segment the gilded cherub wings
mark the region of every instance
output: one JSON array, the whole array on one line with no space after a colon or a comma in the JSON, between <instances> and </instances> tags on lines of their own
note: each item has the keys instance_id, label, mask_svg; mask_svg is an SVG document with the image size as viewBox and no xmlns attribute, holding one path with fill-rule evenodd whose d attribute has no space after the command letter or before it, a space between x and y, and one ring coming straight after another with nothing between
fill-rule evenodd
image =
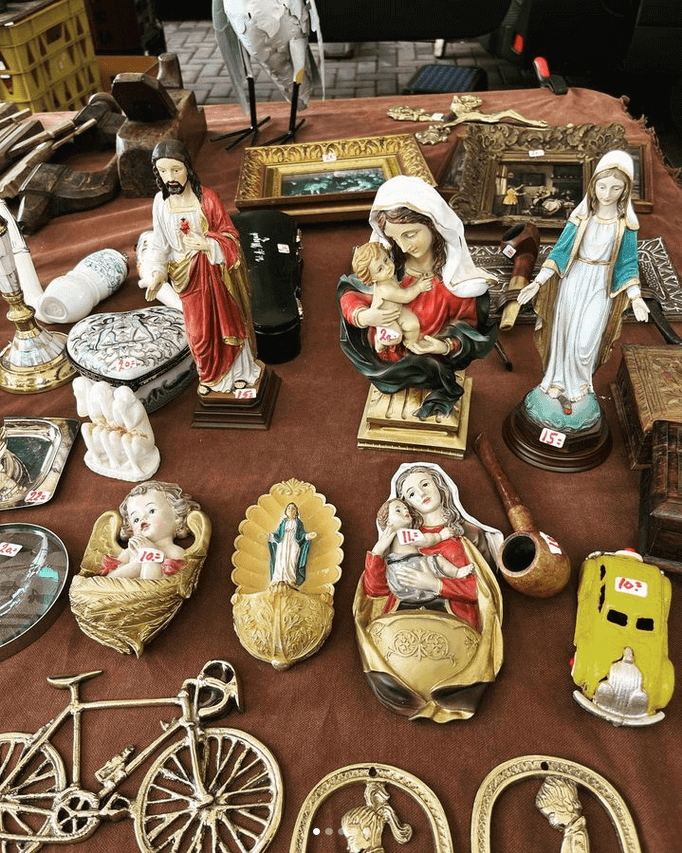
<instances>
[{"instance_id":1,"label":"gilded cherub wings","mask_svg":"<svg viewBox=\"0 0 682 853\"><path fill-rule=\"evenodd\" d=\"M145 645L167 626L179 609L185 599L190 597L196 587L200 571L206 556L211 533L211 524L204 512L194 510L189 513L186 523L195 540L185 550L185 564L176 574L156 579L106 577L99 574L103 556L118 557L122 550L119 540L121 517L118 511L111 510L102 514L96 521L82 561L80 573L73 578L69 594L71 609L83 632L97 641L124 654L133 653L139 657Z\"/></svg>"}]
</instances>

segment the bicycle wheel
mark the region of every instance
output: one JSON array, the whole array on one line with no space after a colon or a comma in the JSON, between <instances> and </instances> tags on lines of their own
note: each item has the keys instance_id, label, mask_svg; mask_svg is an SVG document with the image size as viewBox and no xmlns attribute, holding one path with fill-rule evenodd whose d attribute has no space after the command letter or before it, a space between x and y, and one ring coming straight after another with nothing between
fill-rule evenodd
<instances>
[{"instance_id":1,"label":"bicycle wheel","mask_svg":"<svg viewBox=\"0 0 682 853\"><path fill-rule=\"evenodd\" d=\"M51 840L49 836L53 802L56 794L65 788L66 778L63 762L52 745L46 742L41 745L31 759L15 773L32 739L31 735L20 733L0 734L0 853L32 853ZM44 840L30 840L31 836L44 836ZM26 836L28 840L20 840L10 836Z\"/></svg>"},{"instance_id":2,"label":"bicycle wheel","mask_svg":"<svg viewBox=\"0 0 682 853\"><path fill-rule=\"evenodd\" d=\"M282 779L276 760L263 744L243 731L212 727L199 735L197 748L199 757L199 786L196 781L187 738L167 748L149 770L139 790L134 812L135 831L140 848L147 853L210 853L258 853L266 848L278 829L282 810Z\"/></svg>"}]
</instances>

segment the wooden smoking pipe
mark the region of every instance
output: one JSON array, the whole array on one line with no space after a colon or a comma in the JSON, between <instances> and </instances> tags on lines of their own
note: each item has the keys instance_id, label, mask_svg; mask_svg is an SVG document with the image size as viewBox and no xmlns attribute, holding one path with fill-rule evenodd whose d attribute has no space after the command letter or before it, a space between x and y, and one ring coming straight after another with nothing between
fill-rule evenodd
<instances>
[{"instance_id":1,"label":"wooden smoking pipe","mask_svg":"<svg viewBox=\"0 0 682 853\"><path fill-rule=\"evenodd\" d=\"M514 589L531 597L543 598L552 596L563 589L570 577L570 564L568 558L555 541L539 533L528 509L524 506L501 467L485 434L481 432L474 441L474 448L494 483L515 532L505 539L496 556L497 565L507 581Z\"/></svg>"}]
</instances>

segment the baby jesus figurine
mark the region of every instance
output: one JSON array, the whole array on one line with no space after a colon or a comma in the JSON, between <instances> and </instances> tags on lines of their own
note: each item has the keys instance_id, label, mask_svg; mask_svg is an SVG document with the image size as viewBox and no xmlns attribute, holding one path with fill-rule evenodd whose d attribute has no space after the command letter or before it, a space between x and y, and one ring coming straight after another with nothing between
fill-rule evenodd
<instances>
[{"instance_id":1,"label":"baby jesus figurine","mask_svg":"<svg viewBox=\"0 0 682 853\"><path fill-rule=\"evenodd\" d=\"M385 557L386 567L386 579L390 590L401 603L419 604L433 599L433 595L424 589L418 578L430 570L438 577L465 578L475 571L474 564L467 558L463 547L461 547L462 564L457 566L440 554L424 555L420 549L427 549L448 539L456 539L459 534L453 529L445 527L438 532L431 533L418 531L409 508L402 500L395 498L384 503L377 513L377 523L381 531L375 550L390 549Z\"/></svg>"},{"instance_id":2,"label":"baby jesus figurine","mask_svg":"<svg viewBox=\"0 0 682 853\"><path fill-rule=\"evenodd\" d=\"M119 510L122 519L121 536L128 541L128 546L116 558L106 555L102 560L100 574L111 577L128 578L155 579L176 574L185 564L185 549L175 543L174 539L188 536L187 517L191 510L199 510L200 506L181 490L177 485L155 481L146 481L132 489L121 504Z\"/></svg>"},{"instance_id":3,"label":"baby jesus figurine","mask_svg":"<svg viewBox=\"0 0 682 853\"><path fill-rule=\"evenodd\" d=\"M401 287L395 275L395 266L387 250L378 242L369 242L355 249L352 262L352 269L362 284L373 287L371 308L385 310L394 308L397 314L396 319L391 323L375 328L374 347L377 353L403 342L408 349L412 349L420 338L420 327L418 318L407 306L417 295L432 290L432 279L422 279L407 287Z\"/></svg>"}]
</instances>

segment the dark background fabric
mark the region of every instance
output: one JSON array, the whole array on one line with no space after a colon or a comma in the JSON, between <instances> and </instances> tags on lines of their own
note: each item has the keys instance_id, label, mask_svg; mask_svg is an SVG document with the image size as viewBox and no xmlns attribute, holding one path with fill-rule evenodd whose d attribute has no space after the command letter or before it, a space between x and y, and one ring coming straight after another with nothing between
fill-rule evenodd
<instances>
[{"instance_id":1,"label":"dark background fabric","mask_svg":"<svg viewBox=\"0 0 682 853\"><path fill-rule=\"evenodd\" d=\"M505 470L540 527L561 542L572 562L572 580L561 594L545 601L525 598L500 581L504 599L504 665L471 720L444 725L410 721L390 713L375 700L360 668L350 607L366 553L376 541L375 513L389 492L391 476L401 463L419 458L402 452L357 450L356 434L369 385L341 353L335 293L338 276L349 271L352 247L367 240L370 226L361 221L302 225L304 321L300 356L274 369L283 381L270 431L189 429L197 399L194 386L150 417L162 461L155 478L178 483L200 503L214 524L211 544L196 593L138 661L102 647L82 634L67 606L53 626L28 648L0 663L1 720L4 731L34 731L62 708L68 697L45 683L47 675L102 669L105 674L83 686L83 699L174 696L183 679L197 674L207 659L225 657L237 668L243 684L244 711L217 724L244 729L263 741L279 760L286 788L283 821L271 848L274 853L288 851L296 816L309 790L331 770L358 762L391 763L423 779L442 801L457 851L468 850L472 806L479 784L498 763L525 754L546 754L582 762L614 783L635 817L643 850L653 853L674 850L682 833L681 691L677 689L661 723L641 730L614 727L580 709L573 699L570 669L579 565L590 552L636 546L640 473L629 469L611 392L623 342L661 345L656 328L628 323L610 361L596 375L596 387L610 423L615 445L607 461L591 472L557 475L527 466L504 447L501 434L502 421L542 375L529 324L500 336L515 368L506 373L496 353L467 369L474 382L469 439L485 430ZM312 483L337 509L344 538L343 575L336 588L332 634L318 654L283 674L249 656L238 642L231 623L233 544L247 509L275 483L294 477ZM144 304L134 268L134 242L151 223L151 199L118 199L94 211L57 218L27 241L43 286L91 252L108 246L130 253L133 271L121 290L95 310L116 312ZM84 443L79 436L52 502L34 509L3 512L2 522L29 522L49 527L63 539L76 572L96 517L119 504L133 484L100 477L83 465ZM629 117L618 100L587 90L572 90L563 98L541 91L484 93L484 110L513 106L525 115L554 123L623 122L630 142L652 142L644 128ZM562 838L533 807L539 781L516 785L502 796L494 813L493 851L559 851ZM415 125L397 124L385 116L394 97L310 104L299 141L412 131ZM92 772L129 742L142 747L157 733L163 710L91 712L84 719L84 783L93 785ZM472 449L462 461L432 456L459 485L462 503L471 514L508 534L512 530L491 481ZM663 236L678 270L682 268L681 224L682 192L657 157L654 164L654 213L640 216L640 237ZM242 153L206 142L195 165L203 183L217 191L231 212ZM75 398L69 387L26 397L0 392L1 414L76 417ZM313 823L323 831L310 839L309 850L329 852L347 849L337 830L342 812L362 802L361 787L329 801ZM591 795L582 793L593 853L618 850L618 842L608 819ZM103 825L80 849L104 852L135 849L132 823ZM397 793L393 799L400 818L414 821L416 835L404 851L433 848L423 815ZM675 576L669 629L671 658L678 670L682 662L681 578ZM244 123L236 106L208 108L209 133L233 130ZM270 103L268 137L287 127L288 105ZM451 143L423 149L436 176L450 153ZM428 110L446 110L447 95L419 99ZM144 775L139 771L121 790L132 796ZM1 310L0 334L6 340L14 333ZM388 832L384 833L385 850L399 849ZM70 765L68 741L59 739L64 759Z\"/></svg>"}]
</instances>

